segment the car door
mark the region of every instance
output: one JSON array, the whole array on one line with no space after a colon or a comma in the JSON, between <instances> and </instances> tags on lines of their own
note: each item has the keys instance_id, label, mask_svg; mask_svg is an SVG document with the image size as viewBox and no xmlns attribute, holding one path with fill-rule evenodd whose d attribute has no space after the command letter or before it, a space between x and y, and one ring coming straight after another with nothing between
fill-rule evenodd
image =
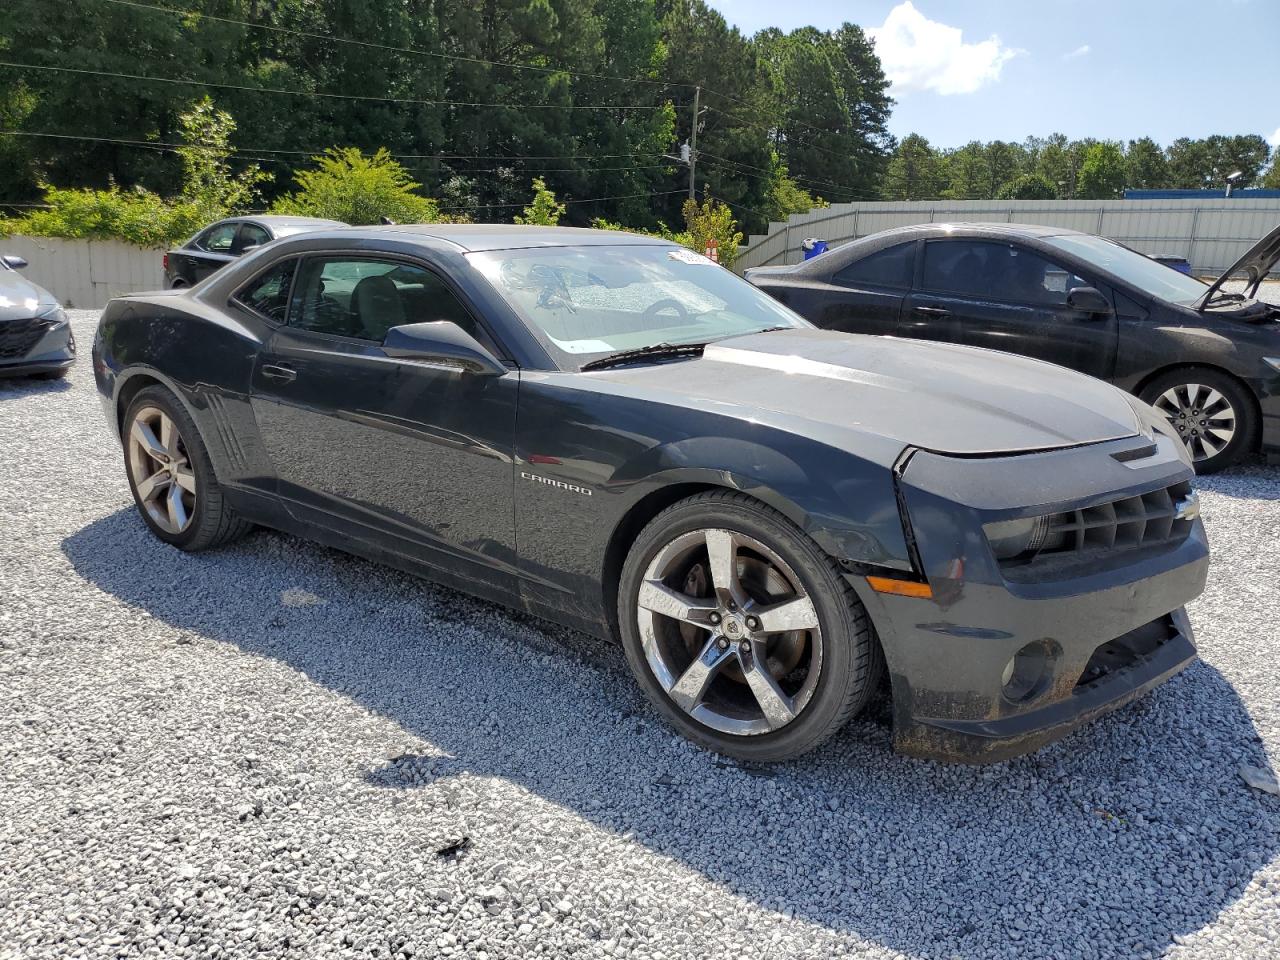
<instances>
[{"instance_id":1,"label":"car door","mask_svg":"<svg viewBox=\"0 0 1280 960\"><path fill-rule=\"evenodd\" d=\"M181 259L174 274L189 284L196 284L237 257L233 252L240 225L238 221L224 221L211 226L175 253Z\"/></svg>"},{"instance_id":2,"label":"car door","mask_svg":"<svg viewBox=\"0 0 1280 960\"><path fill-rule=\"evenodd\" d=\"M1100 378L1111 378L1115 366L1117 327L1115 313L1089 313L1068 307L1066 298L1071 289L1094 285L1028 247L1011 242L956 238L925 241L914 286L904 306L899 332L903 336L996 349L1060 364Z\"/></svg>"},{"instance_id":3,"label":"car door","mask_svg":"<svg viewBox=\"0 0 1280 960\"><path fill-rule=\"evenodd\" d=\"M252 402L264 446L276 469L278 494L295 518L427 564L461 579L478 592L503 593L514 588L513 449L519 371L498 377L473 376L451 367L388 357L379 345L387 329L401 324L437 320L456 321L497 351L497 346L445 279L422 263L386 257L337 254L303 257L294 280L286 324L277 329L260 356L253 375Z\"/></svg>"},{"instance_id":4,"label":"car door","mask_svg":"<svg viewBox=\"0 0 1280 960\"><path fill-rule=\"evenodd\" d=\"M896 332L903 303L910 286L916 243L911 241L881 249L835 269L822 283L794 293L796 300L792 305L797 311L820 327L846 332L869 334L892 334Z\"/></svg>"}]
</instances>

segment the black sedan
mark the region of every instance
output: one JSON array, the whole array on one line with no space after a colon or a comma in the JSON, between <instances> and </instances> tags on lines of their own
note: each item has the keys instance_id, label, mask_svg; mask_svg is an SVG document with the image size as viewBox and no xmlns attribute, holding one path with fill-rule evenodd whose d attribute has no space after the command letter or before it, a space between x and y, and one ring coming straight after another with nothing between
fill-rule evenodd
<instances>
[{"instance_id":1,"label":"black sedan","mask_svg":"<svg viewBox=\"0 0 1280 960\"><path fill-rule=\"evenodd\" d=\"M854 242L795 266L748 269L746 278L820 327L851 332L892 335L998 349L1056 363L1110 381L1150 403L1168 417L1190 449L1200 473L1213 472L1260 448L1272 460L1280 460L1280 308L1255 299L1259 284L1280 256L1280 228L1265 237L1222 278L1243 276L1245 291L1236 293L1177 272L1111 240L1064 229L1008 224L929 224L885 231Z\"/></svg>"},{"instance_id":2,"label":"black sedan","mask_svg":"<svg viewBox=\"0 0 1280 960\"><path fill-rule=\"evenodd\" d=\"M245 218L229 218L216 222L205 228L181 246L165 253L163 259L166 286L176 288L193 286L228 263L276 239L312 230L344 226L343 222L309 217L265 215Z\"/></svg>"},{"instance_id":3,"label":"black sedan","mask_svg":"<svg viewBox=\"0 0 1280 960\"><path fill-rule=\"evenodd\" d=\"M865 705L888 668L898 749L920 756L989 761L1034 748L1158 685L1195 658L1184 604L1203 590L1209 558L1186 449L1163 417L1121 391L1083 375L1002 353L821 331L705 257L661 240L602 231L477 225L335 229L287 238L255 252L195 289L118 298L105 309L93 347L96 381L142 518L159 539L187 551L215 546L260 523L375 559L557 622L621 641L640 685L669 722L695 741L742 759L791 757L824 741Z\"/></svg>"},{"instance_id":4,"label":"black sedan","mask_svg":"<svg viewBox=\"0 0 1280 960\"><path fill-rule=\"evenodd\" d=\"M52 379L64 377L74 363L76 345L67 316L53 295L43 288L25 279L17 272L29 266L24 258L13 254L0 256L0 376L32 376Z\"/></svg>"}]
</instances>

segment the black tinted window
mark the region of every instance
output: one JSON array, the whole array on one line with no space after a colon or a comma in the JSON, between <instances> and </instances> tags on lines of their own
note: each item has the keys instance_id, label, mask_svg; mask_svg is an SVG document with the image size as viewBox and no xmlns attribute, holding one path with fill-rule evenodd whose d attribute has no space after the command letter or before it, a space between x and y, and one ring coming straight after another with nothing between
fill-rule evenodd
<instances>
[{"instance_id":1,"label":"black tinted window","mask_svg":"<svg viewBox=\"0 0 1280 960\"><path fill-rule=\"evenodd\" d=\"M236 294L236 299L251 309L273 321L280 323L285 322L290 287L297 261L290 259L273 266L250 282Z\"/></svg>"},{"instance_id":2,"label":"black tinted window","mask_svg":"<svg viewBox=\"0 0 1280 960\"><path fill-rule=\"evenodd\" d=\"M240 249L252 246L260 246L270 242L271 238L266 230L256 224L246 223L241 226L240 239Z\"/></svg>"},{"instance_id":3,"label":"black tinted window","mask_svg":"<svg viewBox=\"0 0 1280 960\"><path fill-rule=\"evenodd\" d=\"M291 325L315 331L381 342L390 328L404 324L442 320L455 322L469 333L480 338L474 322L464 306L436 274L416 265L380 260L340 258L311 258L303 263L295 289Z\"/></svg>"},{"instance_id":4,"label":"black tinted window","mask_svg":"<svg viewBox=\"0 0 1280 960\"><path fill-rule=\"evenodd\" d=\"M206 251L220 253L230 253L235 239L239 224L234 222L217 224L207 230L196 239L196 246Z\"/></svg>"},{"instance_id":5,"label":"black tinted window","mask_svg":"<svg viewBox=\"0 0 1280 960\"><path fill-rule=\"evenodd\" d=\"M910 285L914 243L904 243L881 250L853 262L842 268L834 275L833 281L840 282L903 288Z\"/></svg>"},{"instance_id":6,"label":"black tinted window","mask_svg":"<svg viewBox=\"0 0 1280 960\"><path fill-rule=\"evenodd\" d=\"M1064 305L1069 290L1088 285L1083 279L1027 249L1003 243L952 240L948 241L931 241L926 244L922 285L927 290L977 297L1042 305Z\"/></svg>"}]
</instances>

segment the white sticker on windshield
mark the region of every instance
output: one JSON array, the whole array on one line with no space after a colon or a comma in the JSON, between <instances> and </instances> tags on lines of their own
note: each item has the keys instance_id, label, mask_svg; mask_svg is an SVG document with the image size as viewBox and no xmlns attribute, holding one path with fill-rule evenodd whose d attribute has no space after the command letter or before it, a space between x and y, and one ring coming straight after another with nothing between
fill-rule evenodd
<instances>
[{"instance_id":1,"label":"white sticker on windshield","mask_svg":"<svg viewBox=\"0 0 1280 960\"><path fill-rule=\"evenodd\" d=\"M668 250L668 258L680 262L695 265L716 265L714 261L693 251L685 249Z\"/></svg>"}]
</instances>

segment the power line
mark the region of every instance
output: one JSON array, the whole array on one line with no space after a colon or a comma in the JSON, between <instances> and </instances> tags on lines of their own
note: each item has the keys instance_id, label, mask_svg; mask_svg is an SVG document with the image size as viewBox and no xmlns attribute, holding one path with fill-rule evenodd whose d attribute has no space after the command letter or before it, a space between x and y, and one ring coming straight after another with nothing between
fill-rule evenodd
<instances>
[{"instance_id":1,"label":"power line","mask_svg":"<svg viewBox=\"0 0 1280 960\"><path fill-rule=\"evenodd\" d=\"M139 140L16 130L0 130L0 135L10 136L72 140L132 146L168 152L189 148L203 150L220 151L225 148L218 145ZM524 155L510 156L497 154L477 155L437 154L388 154L395 159L444 161L449 160L508 160L515 162L534 160L596 160L607 159L656 158L657 154L646 153L642 154L540 155ZM282 162L279 158L258 156L264 154L280 154L311 157L325 154L323 149L279 149L255 147L232 147L235 156ZM545 172L562 172L658 168L671 166L665 163L645 166L589 167L569 167ZM492 173L502 168L492 168Z\"/></svg>"},{"instance_id":2,"label":"power line","mask_svg":"<svg viewBox=\"0 0 1280 960\"><path fill-rule=\"evenodd\" d=\"M397 98L249 86L187 79L159 77L46 65L40 65L0 60L0 66L28 70L35 70L114 78L175 85L184 85L262 94L269 94L410 105L514 109L518 110L537 109L572 110L647 111L664 110L666 105L562 104L545 103L525 104L513 104L407 98Z\"/></svg>"},{"instance_id":3,"label":"power line","mask_svg":"<svg viewBox=\"0 0 1280 960\"><path fill-rule=\"evenodd\" d=\"M686 192L683 188L674 190L658 191L577 199L560 200L560 203L567 205L646 197L657 197ZM530 200L521 202L492 204L479 204L468 206L440 207L440 211L462 211L526 207L530 205Z\"/></svg>"},{"instance_id":4,"label":"power line","mask_svg":"<svg viewBox=\"0 0 1280 960\"><path fill-rule=\"evenodd\" d=\"M819 180L801 175L795 175L788 173L788 177L799 182L806 182L814 185L831 187L849 195L861 197L865 199L878 199L877 195L868 191L832 182ZM704 151L702 156L709 159L713 164L718 163L741 168L766 174L772 174L773 171L761 167L732 160L708 153Z\"/></svg>"},{"instance_id":5,"label":"power line","mask_svg":"<svg viewBox=\"0 0 1280 960\"><path fill-rule=\"evenodd\" d=\"M553 74L561 74L589 79L618 81L659 86L681 86L689 87L693 85L657 80L586 72L514 62L497 61L457 54L448 54L414 48L372 42L240 20L187 9L181 9L129 0L102 0L108 3L185 17L196 17L218 22L315 39L349 44L369 48L483 65Z\"/></svg>"}]
</instances>

